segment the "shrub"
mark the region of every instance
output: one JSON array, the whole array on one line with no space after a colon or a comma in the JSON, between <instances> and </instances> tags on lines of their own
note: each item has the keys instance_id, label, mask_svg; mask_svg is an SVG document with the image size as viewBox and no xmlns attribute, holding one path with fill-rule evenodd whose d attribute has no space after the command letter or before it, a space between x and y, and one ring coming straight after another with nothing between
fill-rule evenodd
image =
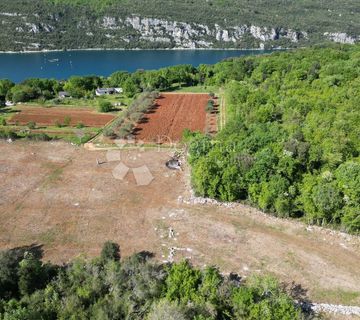
<instances>
[{"instance_id":1,"label":"shrub","mask_svg":"<svg viewBox=\"0 0 360 320\"><path fill-rule=\"evenodd\" d=\"M36 125L36 123L32 121L30 121L29 123L28 121L27 127L30 129L35 129Z\"/></svg>"},{"instance_id":2,"label":"shrub","mask_svg":"<svg viewBox=\"0 0 360 320\"><path fill-rule=\"evenodd\" d=\"M103 130L103 135L107 137L114 137L115 135L114 130L112 128L108 127Z\"/></svg>"},{"instance_id":3,"label":"shrub","mask_svg":"<svg viewBox=\"0 0 360 320\"><path fill-rule=\"evenodd\" d=\"M119 261L120 259L120 248L118 244L110 241L106 241L108 242L105 242L102 248L101 255L101 259L104 261L110 261L108 260Z\"/></svg>"},{"instance_id":4,"label":"shrub","mask_svg":"<svg viewBox=\"0 0 360 320\"><path fill-rule=\"evenodd\" d=\"M56 127L61 128L62 126L61 122L59 120L55 120L54 124L55 124Z\"/></svg>"},{"instance_id":5,"label":"shrub","mask_svg":"<svg viewBox=\"0 0 360 320\"><path fill-rule=\"evenodd\" d=\"M85 126L82 122L78 122L80 123L77 123L76 128L80 129L85 127Z\"/></svg>"},{"instance_id":6,"label":"shrub","mask_svg":"<svg viewBox=\"0 0 360 320\"><path fill-rule=\"evenodd\" d=\"M214 108L214 102L213 100L209 100L206 106L206 112L210 113L213 112Z\"/></svg>"},{"instance_id":7,"label":"shrub","mask_svg":"<svg viewBox=\"0 0 360 320\"><path fill-rule=\"evenodd\" d=\"M98 109L99 112L104 112L102 113L110 112L112 109L112 104L108 101L103 101L103 100L99 102Z\"/></svg>"},{"instance_id":8,"label":"shrub","mask_svg":"<svg viewBox=\"0 0 360 320\"><path fill-rule=\"evenodd\" d=\"M125 122L119 130L118 133L118 137L122 139L126 138L132 131L133 127L134 127L132 123L128 122L126 124Z\"/></svg>"},{"instance_id":9,"label":"shrub","mask_svg":"<svg viewBox=\"0 0 360 320\"><path fill-rule=\"evenodd\" d=\"M52 140L52 138L46 134L44 133L39 133L35 134L29 133L31 134L28 134L24 137L28 140L39 141L48 141Z\"/></svg>"},{"instance_id":10,"label":"shrub","mask_svg":"<svg viewBox=\"0 0 360 320\"><path fill-rule=\"evenodd\" d=\"M15 132L11 130L0 130L0 138L7 139L15 139L19 138L18 134Z\"/></svg>"},{"instance_id":11,"label":"shrub","mask_svg":"<svg viewBox=\"0 0 360 320\"><path fill-rule=\"evenodd\" d=\"M136 112L130 115L130 120L136 122L140 121L143 116L143 113L139 112Z\"/></svg>"},{"instance_id":12,"label":"shrub","mask_svg":"<svg viewBox=\"0 0 360 320\"><path fill-rule=\"evenodd\" d=\"M65 116L64 121L64 126L69 126L71 123L71 117L69 116Z\"/></svg>"},{"instance_id":13,"label":"shrub","mask_svg":"<svg viewBox=\"0 0 360 320\"><path fill-rule=\"evenodd\" d=\"M154 304L147 318L147 320L184 320L188 319L186 316L185 311L186 311L184 307L180 306L177 302L172 302L165 299L164 300L160 300L158 303Z\"/></svg>"}]
</instances>

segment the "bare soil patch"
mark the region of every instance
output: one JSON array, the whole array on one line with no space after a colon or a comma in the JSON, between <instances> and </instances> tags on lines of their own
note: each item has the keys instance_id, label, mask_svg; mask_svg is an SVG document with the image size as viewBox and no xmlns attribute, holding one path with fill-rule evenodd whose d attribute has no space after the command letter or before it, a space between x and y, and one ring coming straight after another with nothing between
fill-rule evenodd
<instances>
[{"instance_id":1,"label":"bare soil patch","mask_svg":"<svg viewBox=\"0 0 360 320\"><path fill-rule=\"evenodd\" d=\"M58 123L63 124L66 117L70 117L70 125L74 126L81 122L84 126L94 127L102 127L115 118L115 116L110 114L106 114L98 113L84 109L75 109L52 107L53 108L30 107L22 107L19 112L10 119L9 123L13 124L17 123L21 125L25 125L30 122L34 122L38 125L43 126L52 126Z\"/></svg>"},{"instance_id":2,"label":"bare soil patch","mask_svg":"<svg viewBox=\"0 0 360 320\"><path fill-rule=\"evenodd\" d=\"M189 129L193 131L197 131L204 132L206 124L206 115L205 108L206 104L210 98L208 94L188 94L162 93L160 98L156 100L154 106L147 113L144 118L136 127L134 131L137 140L155 143L170 143L180 141L184 130Z\"/></svg>"},{"instance_id":3,"label":"bare soil patch","mask_svg":"<svg viewBox=\"0 0 360 320\"><path fill-rule=\"evenodd\" d=\"M164 164L173 152L161 150L144 151L136 150L121 151L119 161L107 162L106 151L90 151L62 142L32 143L19 141L10 144L0 140L0 249L27 245L35 243L43 245L46 261L65 262L81 254L92 256L98 254L104 241L113 240L119 243L124 256L143 250L154 252L157 259L161 261L168 260L170 248L175 248L175 262L186 257L198 266L217 265L225 272L236 272L244 277L254 273L268 272L287 282L294 281L308 290L309 296L317 302L352 305L360 305L360 239L328 230L320 231L298 222L276 219L265 215L255 209L244 206L231 208L208 205L189 205L180 200L184 197L189 197L189 171L169 171ZM133 169L146 165L155 179L147 186L137 186ZM112 171L121 163L130 168L124 180L116 180ZM174 228L175 238L169 238L169 228ZM104 163L97 166L97 159Z\"/></svg>"}]
</instances>

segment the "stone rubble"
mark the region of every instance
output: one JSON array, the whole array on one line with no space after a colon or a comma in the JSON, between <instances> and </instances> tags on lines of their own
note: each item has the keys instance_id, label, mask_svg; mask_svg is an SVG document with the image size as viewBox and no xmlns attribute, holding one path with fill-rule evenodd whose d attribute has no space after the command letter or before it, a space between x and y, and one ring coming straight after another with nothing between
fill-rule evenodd
<instances>
[{"instance_id":1,"label":"stone rubble","mask_svg":"<svg viewBox=\"0 0 360 320\"><path fill-rule=\"evenodd\" d=\"M312 303L310 307L314 312L319 313L329 313L334 314L349 315L360 316L360 307L356 306L349 306L337 305L329 304L321 303L323 304L316 303Z\"/></svg>"}]
</instances>

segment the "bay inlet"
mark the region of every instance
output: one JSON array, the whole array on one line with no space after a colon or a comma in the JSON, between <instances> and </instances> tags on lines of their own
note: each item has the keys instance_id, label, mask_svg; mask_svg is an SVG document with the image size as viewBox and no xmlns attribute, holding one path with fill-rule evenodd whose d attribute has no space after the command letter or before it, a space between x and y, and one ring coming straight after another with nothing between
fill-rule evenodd
<instances>
[{"instance_id":1,"label":"bay inlet","mask_svg":"<svg viewBox=\"0 0 360 320\"><path fill-rule=\"evenodd\" d=\"M40 52L34 53L0 53L0 79L6 78L16 82L20 82L28 78L54 78L59 80L68 78L73 75L94 75L107 76L116 71L127 71L131 72L141 69L149 70L164 67L181 64L189 64L196 66L203 64L213 64L227 58L268 53L272 51L260 50L81 50L77 51Z\"/></svg>"}]
</instances>

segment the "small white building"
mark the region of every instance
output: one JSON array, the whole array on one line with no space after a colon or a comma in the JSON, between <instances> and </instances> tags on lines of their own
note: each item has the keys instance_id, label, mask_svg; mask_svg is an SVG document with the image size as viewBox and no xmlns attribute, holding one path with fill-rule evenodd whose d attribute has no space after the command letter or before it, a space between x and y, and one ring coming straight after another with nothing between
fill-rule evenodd
<instances>
[{"instance_id":1,"label":"small white building","mask_svg":"<svg viewBox=\"0 0 360 320\"><path fill-rule=\"evenodd\" d=\"M58 95L60 99L64 99L71 96L70 95L68 92L64 91L60 91Z\"/></svg>"},{"instance_id":2,"label":"small white building","mask_svg":"<svg viewBox=\"0 0 360 320\"><path fill-rule=\"evenodd\" d=\"M116 94L120 94L124 91L123 90L122 88L99 88L95 90L96 97L97 96L109 95Z\"/></svg>"},{"instance_id":3,"label":"small white building","mask_svg":"<svg viewBox=\"0 0 360 320\"><path fill-rule=\"evenodd\" d=\"M9 106L8 107L16 105L11 101L6 101L5 104L5 106Z\"/></svg>"}]
</instances>

